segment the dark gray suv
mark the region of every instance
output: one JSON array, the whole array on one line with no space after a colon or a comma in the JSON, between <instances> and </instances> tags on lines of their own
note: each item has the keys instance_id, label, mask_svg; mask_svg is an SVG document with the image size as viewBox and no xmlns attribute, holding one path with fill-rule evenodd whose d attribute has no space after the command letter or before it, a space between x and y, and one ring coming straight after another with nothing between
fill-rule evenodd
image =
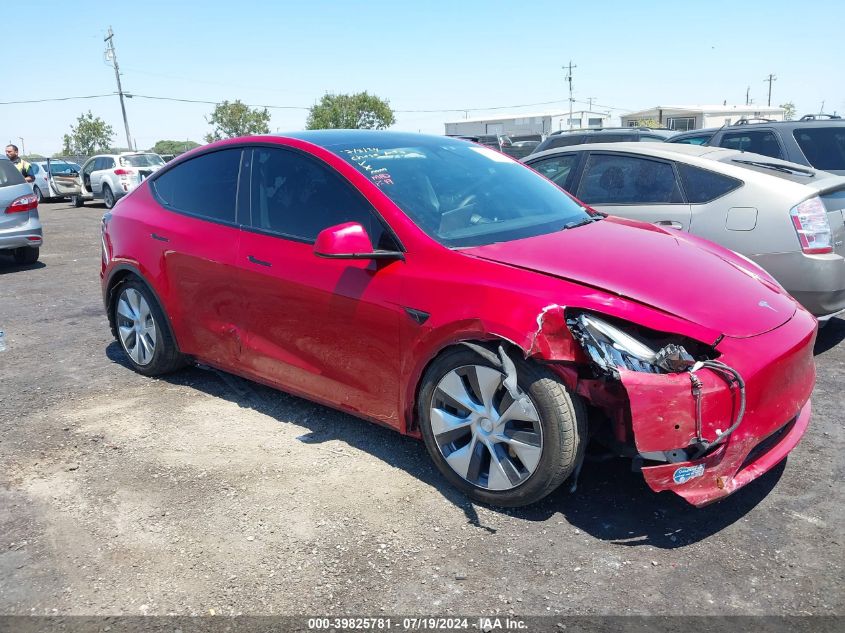
<instances>
[{"instance_id":1,"label":"dark gray suv","mask_svg":"<svg viewBox=\"0 0 845 633\"><path fill-rule=\"evenodd\" d=\"M656 128L628 127L630 128L609 128L554 132L538 145L531 153L535 154L547 150L556 148L589 143L636 142L663 142L676 133L672 130Z\"/></svg>"},{"instance_id":2,"label":"dark gray suv","mask_svg":"<svg viewBox=\"0 0 845 633\"><path fill-rule=\"evenodd\" d=\"M839 175L845 175L845 120L835 115L807 115L796 121L766 121L742 120L732 125L719 128L702 129L681 133L669 138L667 142L721 147L760 154L810 166Z\"/></svg>"}]
</instances>

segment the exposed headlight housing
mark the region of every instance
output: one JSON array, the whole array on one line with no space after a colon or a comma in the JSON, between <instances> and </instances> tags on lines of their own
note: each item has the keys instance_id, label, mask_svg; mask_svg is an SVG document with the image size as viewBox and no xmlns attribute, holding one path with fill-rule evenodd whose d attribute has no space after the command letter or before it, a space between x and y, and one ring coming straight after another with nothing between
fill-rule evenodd
<instances>
[{"instance_id":1,"label":"exposed headlight housing","mask_svg":"<svg viewBox=\"0 0 845 633\"><path fill-rule=\"evenodd\" d=\"M670 342L658 347L643 337L628 331L590 313L580 313L567 317L567 324L573 335L596 366L605 373L616 374L618 369L650 373L669 373L685 371L697 361L682 344Z\"/></svg>"}]
</instances>

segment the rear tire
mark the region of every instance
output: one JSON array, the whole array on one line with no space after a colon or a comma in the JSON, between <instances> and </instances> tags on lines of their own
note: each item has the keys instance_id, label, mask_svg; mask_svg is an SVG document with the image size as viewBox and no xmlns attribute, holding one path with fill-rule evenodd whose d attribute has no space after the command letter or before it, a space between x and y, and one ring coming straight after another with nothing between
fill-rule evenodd
<instances>
[{"instance_id":1,"label":"rear tire","mask_svg":"<svg viewBox=\"0 0 845 633\"><path fill-rule=\"evenodd\" d=\"M22 247L14 250L13 253L13 257L16 264L25 265L30 265L35 263L38 261L40 253L40 248L36 247Z\"/></svg>"},{"instance_id":2,"label":"rear tire","mask_svg":"<svg viewBox=\"0 0 845 633\"><path fill-rule=\"evenodd\" d=\"M185 361L177 346L170 329L169 322L162 308L146 284L135 277L120 283L112 292L114 299L111 308L116 337L132 368L139 373L148 376L156 376L172 372L185 365Z\"/></svg>"},{"instance_id":3,"label":"rear tire","mask_svg":"<svg viewBox=\"0 0 845 633\"><path fill-rule=\"evenodd\" d=\"M114 194L111 189L108 185L103 185L103 198L105 205L107 209L112 209L115 204L115 199Z\"/></svg>"},{"instance_id":4,"label":"rear tire","mask_svg":"<svg viewBox=\"0 0 845 633\"><path fill-rule=\"evenodd\" d=\"M586 409L580 397L569 392L558 376L548 369L530 361L516 360L518 394L528 398L516 403L501 381L506 376L486 359L468 348L459 347L446 352L434 361L424 375L418 401L417 412L425 445L436 466L448 481L472 499L495 506L514 507L529 505L550 494L572 473L582 458L587 439Z\"/></svg>"},{"instance_id":5,"label":"rear tire","mask_svg":"<svg viewBox=\"0 0 845 633\"><path fill-rule=\"evenodd\" d=\"M33 187L33 194L36 196L38 204L41 204L44 198L42 193L39 187L35 185Z\"/></svg>"},{"instance_id":6,"label":"rear tire","mask_svg":"<svg viewBox=\"0 0 845 633\"><path fill-rule=\"evenodd\" d=\"M71 202L72 206L78 208L84 206L84 202L80 195L74 195L72 196L71 197Z\"/></svg>"}]
</instances>

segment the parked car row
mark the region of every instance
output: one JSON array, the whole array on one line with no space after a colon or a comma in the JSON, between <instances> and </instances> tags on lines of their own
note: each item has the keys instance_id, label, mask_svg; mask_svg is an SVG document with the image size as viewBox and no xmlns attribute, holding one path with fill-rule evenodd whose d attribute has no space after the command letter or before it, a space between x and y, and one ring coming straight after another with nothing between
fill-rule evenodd
<instances>
[{"instance_id":1,"label":"parked car row","mask_svg":"<svg viewBox=\"0 0 845 633\"><path fill-rule=\"evenodd\" d=\"M803 166L740 150L681 144L619 143L582 145L532 154L525 162L587 204L604 213L653 223L701 236L748 257L771 274L812 313L823 321L845 309L845 178Z\"/></svg>"},{"instance_id":2,"label":"parked car row","mask_svg":"<svg viewBox=\"0 0 845 633\"><path fill-rule=\"evenodd\" d=\"M833 115L807 115L796 121L765 121L756 123L746 122L718 128L703 129L682 133L671 137L667 142L722 147L755 153L813 167L840 175L845 175L845 120Z\"/></svg>"},{"instance_id":3,"label":"parked car row","mask_svg":"<svg viewBox=\"0 0 845 633\"><path fill-rule=\"evenodd\" d=\"M502 506L520 506L542 499L569 477L577 479L588 441L595 440L633 461L653 491L672 491L698 506L720 500L772 468L796 446L809 424L816 321L769 273L748 258L700 237L695 232L732 239L744 231L767 240L793 243L797 258L840 257L835 252L817 256L802 249L828 248L835 235L822 225L840 191L831 176L767 168L734 162L743 152L666 145L659 156L644 155L648 143L572 147L536 155L529 162L550 179L493 149L459 139L373 131L326 130L230 139L198 148L171 161L137 185L102 220L101 284L109 324L130 365L141 374L157 376L193 362L216 367L352 413L421 439L443 477L475 500ZM611 210L632 213L648 222L601 214L554 183ZM654 218L637 205L642 200L659 208Z\"/></svg>"}]
</instances>

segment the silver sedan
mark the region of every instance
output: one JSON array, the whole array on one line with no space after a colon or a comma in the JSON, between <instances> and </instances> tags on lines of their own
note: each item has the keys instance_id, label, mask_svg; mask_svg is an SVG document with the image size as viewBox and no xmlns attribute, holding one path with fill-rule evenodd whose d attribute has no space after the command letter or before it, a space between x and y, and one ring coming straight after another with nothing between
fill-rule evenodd
<instances>
[{"instance_id":1,"label":"silver sedan","mask_svg":"<svg viewBox=\"0 0 845 633\"><path fill-rule=\"evenodd\" d=\"M573 146L533 154L523 161L597 211L679 229L712 241L740 253L772 274L795 298L822 321L845 309L845 177L760 155L722 148L654 143L608 143Z\"/></svg>"}]
</instances>

